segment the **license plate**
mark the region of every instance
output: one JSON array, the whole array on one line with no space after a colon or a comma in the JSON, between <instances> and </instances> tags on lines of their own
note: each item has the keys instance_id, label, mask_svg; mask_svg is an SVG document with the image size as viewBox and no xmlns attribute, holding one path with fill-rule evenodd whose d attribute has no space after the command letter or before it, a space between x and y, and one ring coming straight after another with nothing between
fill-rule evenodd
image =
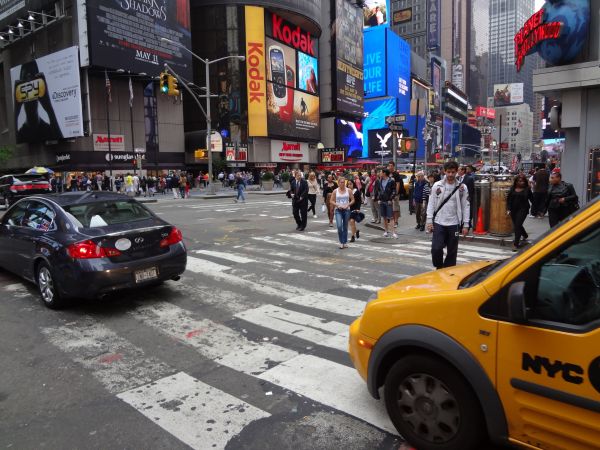
<instances>
[{"instance_id":1,"label":"license plate","mask_svg":"<svg viewBox=\"0 0 600 450\"><path fill-rule=\"evenodd\" d=\"M156 267L152 267L150 268L138 271L135 272L135 279L136 283L138 283L150 280L155 279L158 277L158 271Z\"/></svg>"}]
</instances>

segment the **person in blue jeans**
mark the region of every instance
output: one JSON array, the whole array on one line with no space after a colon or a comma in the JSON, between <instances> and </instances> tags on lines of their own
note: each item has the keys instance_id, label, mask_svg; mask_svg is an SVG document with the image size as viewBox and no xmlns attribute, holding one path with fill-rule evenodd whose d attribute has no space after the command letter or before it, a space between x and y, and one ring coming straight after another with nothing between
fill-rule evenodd
<instances>
[{"instance_id":1,"label":"person in blue jeans","mask_svg":"<svg viewBox=\"0 0 600 450\"><path fill-rule=\"evenodd\" d=\"M237 197L234 201L237 203L241 198L241 200L244 204L245 202L244 190L246 185L244 178L238 173L236 176L235 180L237 191Z\"/></svg>"},{"instance_id":2,"label":"person in blue jeans","mask_svg":"<svg viewBox=\"0 0 600 450\"><path fill-rule=\"evenodd\" d=\"M335 212L336 223L340 245L340 249L348 248L348 226L350 215L350 208L354 203L354 196L346 186L346 179L341 176L338 179L338 188L334 190L331 196L330 203Z\"/></svg>"}]
</instances>

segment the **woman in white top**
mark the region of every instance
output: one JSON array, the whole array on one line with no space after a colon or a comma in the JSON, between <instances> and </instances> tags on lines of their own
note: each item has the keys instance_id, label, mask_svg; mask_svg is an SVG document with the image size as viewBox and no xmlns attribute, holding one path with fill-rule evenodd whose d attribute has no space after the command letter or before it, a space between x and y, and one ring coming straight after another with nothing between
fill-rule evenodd
<instances>
[{"instance_id":1,"label":"woman in white top","mask_svg":"<svg viewBox=\"0 0 600 450\"><path fill-rule=\"evenodd\" d=\"M317 218L315 206L316 204L317 195L319 195L320 191L319 183L314 172L310 172L308 179L308 186L309 188L307 197L310 203L309 207L307 211L307 215L312 209L313 214L313 218Z\"/></svg>"},{"instance_id":2,"label":"woman in white top","mask_svg":"<svg viewBox=\"0 0 600 450\"><path fill-rule=\"evenodd\" d=\"M340 245L340 249L347 248L348 236L348 224L350 216L350 208L354 203L354 195L350 190L346 188L346 180L342 175L338 179L338 188L334 190L331 196L330 203L335 210L335 217Z\"/></svg>"}]
</instances>

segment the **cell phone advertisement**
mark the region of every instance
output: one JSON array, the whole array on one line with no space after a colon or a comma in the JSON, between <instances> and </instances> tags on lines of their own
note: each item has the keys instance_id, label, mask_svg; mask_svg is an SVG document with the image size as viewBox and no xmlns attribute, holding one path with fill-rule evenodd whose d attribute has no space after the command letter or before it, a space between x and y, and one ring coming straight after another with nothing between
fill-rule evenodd
<instances>
[{"instance_id":1,"label":"cell phone advertisement","mask_svg":"<svg viewBox=\"0 0 600 450\"><path fill-rule=\"evenodd\" d=\"M269 136L277 138L290 138L316 141L320 139L320 129L318 47L316 39L299 27L286 22L274 14L267 14L267 35L265 42L265 52L267 81L267 126Z\"/></svg>"},{"instance_id":2,"label":"cell phone advertisement","mask_svg":"<svg viewBox=\"0 0 600 450\"><path fill-rule=\"evenodd\" d=\"M11 82L13 89L14 116L16 127L17 143L26 143L52 141L83 136L83 121L80 78L79 70L78 47L71 47L11 68Z\"/></svg>"}]
</instances>

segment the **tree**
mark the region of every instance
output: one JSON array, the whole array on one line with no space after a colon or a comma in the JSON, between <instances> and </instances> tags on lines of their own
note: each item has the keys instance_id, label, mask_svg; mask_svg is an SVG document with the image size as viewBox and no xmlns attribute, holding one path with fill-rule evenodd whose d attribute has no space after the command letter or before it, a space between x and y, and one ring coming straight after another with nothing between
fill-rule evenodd
<instances>
[{"instance_id":1,"label":"tree","mask_svg":"<svg viewBox=\"0 0 600 450\"><path fill-rule=\"evenodd\" d=\"M13 147L7 146L0 146L0 167L4 167L8 160L12 158L14 151Z\"/></svg>"}]
</instances>

